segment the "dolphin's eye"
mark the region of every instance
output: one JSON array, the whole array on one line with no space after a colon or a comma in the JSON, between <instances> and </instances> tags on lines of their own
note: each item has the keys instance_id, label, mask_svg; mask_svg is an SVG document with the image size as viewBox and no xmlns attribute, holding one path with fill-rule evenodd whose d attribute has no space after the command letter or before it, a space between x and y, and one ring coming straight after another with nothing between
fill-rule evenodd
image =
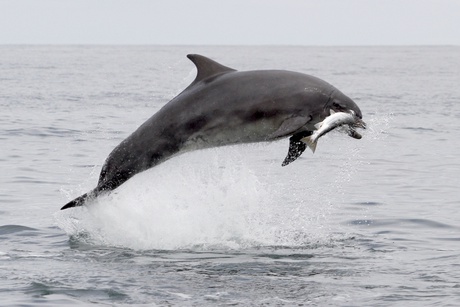
<instances>
[{"instance_id":1,"label":"dolphin's eye","mask_svg":"<svg viewBox=\"0 0 460 307\"><path fill-rule=\"evenodd\" d=\"M344 109L343 108L339 103L335 102L333 102L333 105L332 105L334 109L335 109L339 111Z\"/></svg>"}]
</instances>

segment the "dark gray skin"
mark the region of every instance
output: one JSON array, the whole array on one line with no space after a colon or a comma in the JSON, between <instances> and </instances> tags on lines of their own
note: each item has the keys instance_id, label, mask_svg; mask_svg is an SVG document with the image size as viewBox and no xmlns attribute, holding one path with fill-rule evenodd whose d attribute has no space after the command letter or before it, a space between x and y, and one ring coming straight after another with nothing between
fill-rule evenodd
<instances>
[{"instance_id":1,"label":"dark gray skin","mask_svg":"<svg viewBox=\"0 0 460 307\"><path fill-rule=\"evenodd\" d=\"M177 154L192 150L242 143L274 141L281 138L290 137L289 152L282 165L286 165L298 158L307 147L300 139L311 134L316 129L314 125L329 116L331 109L337 112L353 110L358 118L363 118L359 108L353 101L327 82L312 76L295 72L279 70L237 71L199 55L187 55L197 68L197 77L185 90L169 102L113 150L105 162L96 188L68 203L60 210L83 205L88 198L95 197L101 193L115 189L136 174L158 165Z\"/></svg>"}]
</instances>

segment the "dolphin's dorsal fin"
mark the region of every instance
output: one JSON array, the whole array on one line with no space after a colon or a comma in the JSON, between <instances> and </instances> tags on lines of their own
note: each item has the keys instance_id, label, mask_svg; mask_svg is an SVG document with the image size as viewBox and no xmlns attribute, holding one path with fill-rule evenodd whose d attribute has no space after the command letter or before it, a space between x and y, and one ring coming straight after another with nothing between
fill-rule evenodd
<instances>
[{"instance_id":1,"label":"dolphin's dorsal fin","mask_svg":"<svg viewBox=\"0 0 460 307\"><path fill-rule=\"evenodd\" d=\"M203 80L212 76L228 72L235 71L235 69L230 68L208 58L201 55L195 54L188 54L187 56L195 65L197 69L197 75L195 79L190 86L195 84Z\"/></svg>"}]
</instances>

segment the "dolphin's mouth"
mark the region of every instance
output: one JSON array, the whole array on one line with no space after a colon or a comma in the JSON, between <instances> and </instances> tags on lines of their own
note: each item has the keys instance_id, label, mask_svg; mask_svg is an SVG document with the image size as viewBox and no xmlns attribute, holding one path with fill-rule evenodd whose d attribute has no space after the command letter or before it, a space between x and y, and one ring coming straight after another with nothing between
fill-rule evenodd
<instances>
[{"instance_id":1,"label":"dolphin's mouth","mask_svg":"<svg viewBox=\"0 0 460 307\"><path fill-rule=\"evenodd\" d=\"M351 124L345 126L348 126L347 133L352 137L357 139L361 139L362 137L355 129L355 128L359 128L366 129L367 125L361 118L356 115L355 111L351 110L343 111L346 113L352 114L355 121ZM335 112L331 108L329 111L331 115Z\"/></svg>"},{"instance_id":2,"label":"dolphin's mouth","mask_svg":"<svg viewBox=\"0 0 460 307\"><path fill-rule=\"evenodd\" d=\"M365 122L361 119L357 118L356 122L350 125L348 125L347 134L351 137L357 139L361 139L362 137L363 136L354 129L359 128L366 129L367 126Z\"/></svg>"},{"instance_id":3,"label":"dolphin's mouth","mask_svg":"<svg viewBox=\"0 0 460 307\"><path fill-rule=\"evenodd\" d=\"M356 131L353 127L350 126L348 130L347 128L347 134L351 137L357 139L361 139L362 137L362 135Z\"/></svg>"},{"instance_id":4,"label":"dolphin's mouth","mask_svg":"<svg viewBox=\"0 0 460 307\"><path fill-rule=\"evenodd\" d=\"M367 125L366 124L362 119L357 116L356 115L355 111L351 110L347 111L354 116L355 122L352 124L348 125L347 132L348 135L353 138L357 139L361 139L362 137L362 135L356 131L356 128L359 128L366 129Z\"/></svg>"}]
</instances>

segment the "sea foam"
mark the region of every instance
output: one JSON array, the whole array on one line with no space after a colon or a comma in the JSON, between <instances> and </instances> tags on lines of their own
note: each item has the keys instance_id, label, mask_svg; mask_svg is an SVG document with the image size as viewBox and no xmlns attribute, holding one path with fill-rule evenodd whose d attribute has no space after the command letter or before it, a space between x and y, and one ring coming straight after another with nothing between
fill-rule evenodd
<instances>
[{"instance_id":1,"label":"sea foam","mask_svg":"<svg viewBox=\"0 0 460 307\"><path fill-rule=\"evenodd\" d=\"M331 201L325 194L324 190L315 186L315 175L310 173L307 179L302 172L302 168L281 168L278 161L255 163L249 157L257 156L257 150L264 150L272 145L255 144L215 148L187 153L176 157L156 167L135 176L110 194L102 195L85 206L62 211L54 214L58 225L72 237L89 243L143 249L238 248L265 246L301 246L324 239L328 240L327 217L333 209Z\"/></svg>"}]
</instances>

